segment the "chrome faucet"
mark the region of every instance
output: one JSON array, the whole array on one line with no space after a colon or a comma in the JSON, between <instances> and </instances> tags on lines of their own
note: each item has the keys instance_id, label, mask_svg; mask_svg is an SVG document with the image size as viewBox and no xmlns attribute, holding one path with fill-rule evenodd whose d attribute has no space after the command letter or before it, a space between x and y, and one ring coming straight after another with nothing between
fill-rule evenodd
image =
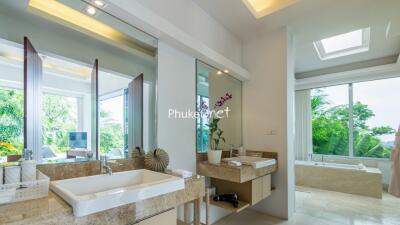
<instances>
[{"instance_id":1,"label":"chrome faucet","mask_svg":"<svg viewBox=\"0 0 400 225\"><path fill-rule=\"evenodd\" d=\"M307 154L308 160L309 161L313 161L313 154L314 153L310 152Z\"/></svg>"},{"instance_id":2,"label":"chrome faucet","mask_svg":"<svg viewBox=\"0 0 400 225\"><path fill-rule=\"evenodd\" d=\"M100 156L101 166L101 173L104 174L102 173L107 173L108 175L112 175L112 170L110 166L108 165L108 161L109 157L107 156Z\"/></svg>"}]
</instances>

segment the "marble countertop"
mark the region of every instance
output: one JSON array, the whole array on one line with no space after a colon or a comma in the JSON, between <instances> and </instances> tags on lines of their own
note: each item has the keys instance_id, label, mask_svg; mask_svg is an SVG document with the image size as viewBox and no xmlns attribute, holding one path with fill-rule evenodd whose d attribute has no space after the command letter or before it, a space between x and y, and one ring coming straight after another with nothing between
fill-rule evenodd
<instances>
[{"instance_id":1,"label":"marble countertop","mask_svg":"<svg viewBox=\"0 0 400 225\"><path fill-rule=\"evenodd\" d=\"M103 225L120 225L133 224L138 221L152 216L187 202L203 197L205 193L205 178L197 175L190 178L185 179L185 189L156 197L139 202L122 206L93 214L83 217L74 217L72 207L62 199L54 193L50 191L48 197L3 205L0 205L0 224L15 225L57 225L61 224L72 225L86 225L90 224Z\"/></svg>"},{"instance_id":2,"label":"marble countertop","mask_svg":"<svg viewBox=\"0 0 400 225\"><path fill-rule=\"evenodd\" d=\"M239 183L243 183L274 172L277 170L277 164L272 165L257 169L255 169L251 166L247 165L235 166L231 166L226 162L222 162L219 164L212 164L207 161L197 162L197 173L208 177L220 179L234 182Z\"/></svg>"}]
</instances>

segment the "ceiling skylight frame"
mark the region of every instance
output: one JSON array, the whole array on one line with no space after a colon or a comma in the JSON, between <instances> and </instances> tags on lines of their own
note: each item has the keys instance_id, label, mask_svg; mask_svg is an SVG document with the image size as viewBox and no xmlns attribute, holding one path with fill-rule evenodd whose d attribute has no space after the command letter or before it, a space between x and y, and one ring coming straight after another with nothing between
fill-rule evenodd
<instances>
[{"instance_id":1,"label":"ceiling skylight frame","mask_svg":"<svg viewBox=\"0 0 400 225\"><path fill-rule=\"evenodd\" d=\"M299 2L301 0L241 0L244 4L253 15L256 19L259 19L266 16L283 9L292 5Z\"/></svg>"},{"instance_id":2,"label":"ceiling skylight frame","mask_svg":"<svg viewBox=\"0 0 400 225\"><path fill-rule=\"evenodd\" d=\"M361 45L340 50L331 52L326 52L323 42L324 39L317 41L313 42L313 44L318 55L321 60L325 60L337 58L351 55L369 51L370 43L370 27L366 27L368 28L358 29L362 31L361 32L362 37L362 41ZM351 32L347 32L349 33L353 32L352 30ZM357 31L359 30L355 30L353 31ZM341 35L337 35L335 36L339 36ZM343 34L344 35L348 33Z\"/></svg>"}]
</instances>

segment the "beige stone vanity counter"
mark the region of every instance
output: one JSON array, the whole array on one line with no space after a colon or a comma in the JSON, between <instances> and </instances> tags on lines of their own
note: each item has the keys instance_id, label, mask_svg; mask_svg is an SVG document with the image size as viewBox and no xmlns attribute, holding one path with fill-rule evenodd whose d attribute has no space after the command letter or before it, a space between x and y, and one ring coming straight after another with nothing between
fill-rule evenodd
<instances>
[{"instance_id":1,"label":"beige stone vanity counter","mask_svg":"<svg viewBox=\"0 0 400 225\"><path fill-rule=\"evenodd\" d=\"M185 189L146 200L138 203L126 205L87 216L78 218L73 216L72 207L54 193L50 191L48 197L44 198L9 204L0 206L0 224L19 225L58 225L62 224L69 225L87 225L91 224L102 225L118 225L135 224L136 222L158 214L184 203L188 202L201 198L205 195L205 181L203 176L194 176L185 180Z\"/></svg>"},{"instance_id":2,"label":"beige stone vanity counter","mask_svg":"<svg viewBox=\"0 0 400 225\"><path fill-rule=\"evenodd\" d=\"M197 162L197 173L208 177L215 178L228 181L239 183L244 183L266 175L275 172L277 168L277 164L265 167L259 169L255 169L251 166L247 165L242 165L237 167L228 165L226 162L222 162L218 165L208 163L207 161Z\"/></svg>"}]
</instances>

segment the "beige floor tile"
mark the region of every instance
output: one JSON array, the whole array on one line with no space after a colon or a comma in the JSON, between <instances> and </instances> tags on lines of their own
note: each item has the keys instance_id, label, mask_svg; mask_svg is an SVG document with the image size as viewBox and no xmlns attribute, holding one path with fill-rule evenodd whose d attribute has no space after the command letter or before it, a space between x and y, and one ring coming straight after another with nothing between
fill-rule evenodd
<instances>
[{"instance_id":1,"label":"beige floor tile","mask_svg":"<svg viewBox=\"0 0 400 225\"><path fill-rule=\"evenodd\" d=\"M296 196L296 214L288 221L279 219L250 210L245 210L240 213L231 215L219 221L216 225L400 225L400 199L392 196L385 192L382 199L378 199L367 197L328 191L302 187L297 187Z\"/></svg>"}]
</instances>

